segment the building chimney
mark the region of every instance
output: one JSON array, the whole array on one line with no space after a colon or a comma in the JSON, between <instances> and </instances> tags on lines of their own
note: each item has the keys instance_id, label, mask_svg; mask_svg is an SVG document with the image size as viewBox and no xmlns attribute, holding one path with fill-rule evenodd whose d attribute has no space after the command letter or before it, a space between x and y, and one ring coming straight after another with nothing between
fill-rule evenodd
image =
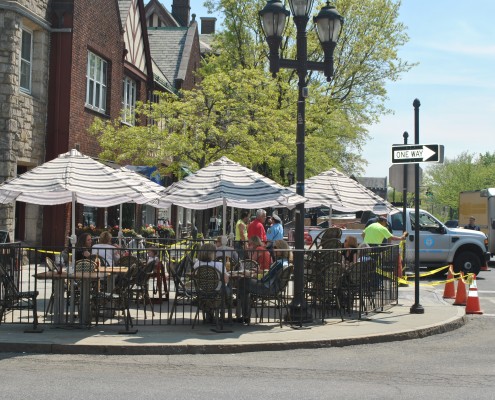
<instances>
[{"instance_id":1,"label":"building chimney","mask_svg":"<svg viewBox=\"0 0 495 400\"><path fill-rule=\"evenodd\" d=\"M201 34L214 34L215 32L215 26L217 18L213 17L202 17L200 18L201 22Z\"/></svg>"},{"instance_id":2,"label":"building chimney","mask_svg":"<svg viewBox=\"0 0 495 400\"><path fill-rule=\"evenodd\" d=\"M190 0L173 0L172 7L172 15L182 27L189 27L190 13Z\"/></svg>"}]
</instances>

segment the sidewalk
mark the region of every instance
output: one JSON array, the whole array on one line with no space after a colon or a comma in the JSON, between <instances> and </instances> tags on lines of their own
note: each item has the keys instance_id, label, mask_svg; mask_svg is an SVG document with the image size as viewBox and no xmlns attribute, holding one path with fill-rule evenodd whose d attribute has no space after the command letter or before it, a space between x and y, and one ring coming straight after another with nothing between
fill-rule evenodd
<instances>
[{"instance_id":1,"label":"sidewalk","mask_svg":"<svg viewBox=\"0 0 495 400\"><path fill-rule=\"evenodd\" d=\"M134 334L119 334L119 326L102 326L89 329L64 329L45 326L43 333L23 333L27 325L5 324L0 325L0 352L60 353L75 354L178 354L229 353L307 348L330 347L413 339L457 329L465 323L465 308L451 305L453 301L443 299L441 291L426 287L420 287L420 303L424 308L424 314L410 314L410 308L414 303L414 283L408 287L399 289L399 304L386 312L374 315L368 320L347 320L343 322L338 318L330 319L322 326L321 321L298 328L294 328L284 325L281 329L278 323L246 326L239 324L225 325L224 329L232 332L215 333L211 330L212 326L200 323L193 329L189 326L171 325L153 325L137 326L138 332Z\"/></svg>"}]
</instances>

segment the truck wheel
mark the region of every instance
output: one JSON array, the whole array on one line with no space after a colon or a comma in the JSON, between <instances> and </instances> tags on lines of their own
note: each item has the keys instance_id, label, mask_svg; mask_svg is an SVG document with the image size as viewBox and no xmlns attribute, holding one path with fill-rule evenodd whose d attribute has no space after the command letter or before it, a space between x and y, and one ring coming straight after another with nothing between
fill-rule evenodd
<instances>
[{"instance_id":1,"label":"truck wheel","mask_svg":"<svg viewBox=\"0 0 495 400\"><path fill-rule=\"evenodd\" d=\"M471 273L478 275L480 271L481 267L481 263L479 258L474 252L470 251L464 251L457 255L454 260L454 271L458 273L458 272Z\"/></svg>"}]
</instances>

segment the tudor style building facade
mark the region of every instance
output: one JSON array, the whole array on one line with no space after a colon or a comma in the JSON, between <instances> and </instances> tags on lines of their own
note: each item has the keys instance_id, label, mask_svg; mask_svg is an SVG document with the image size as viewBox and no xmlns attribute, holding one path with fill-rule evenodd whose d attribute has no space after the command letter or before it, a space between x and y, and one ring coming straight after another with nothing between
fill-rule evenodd
<instances>
[{"instance_id":1,"label":"tudor style building facade","mask_svg":"<svg viewBox=\"0 0 495 400\"><path fill-rule=\"evenodd\" d=\"M77 146L86 155L97 157L100 151L96 138L87 132L95 117L112 120L122 117L122 123L129 124L144 122L134 120L134 106L136 101L150 100L154 89L170 91L193 88L195 81L193 71L198 68L201 59L197 23L190 20L190 0L173 0L171 14L159 2L151 1L146 8L143 0L0 0L0 144L0 182L14 177ZM15 205L0 205L0 230L7 230L12 238L46 246L63 244L69 232L70 205L54 206L39 206L16 201ZM152 58L147 31L147 17L150 22L150 4L165 18L164 26L175 27L181 35L163 37L159 49L161 66ZM83 221L83 206L78 205L76 212L78 220ZM103 223L102 212L99 212L99 223ZM167 70L167 63L174 66Z\"/></svg>"}]
</instances>

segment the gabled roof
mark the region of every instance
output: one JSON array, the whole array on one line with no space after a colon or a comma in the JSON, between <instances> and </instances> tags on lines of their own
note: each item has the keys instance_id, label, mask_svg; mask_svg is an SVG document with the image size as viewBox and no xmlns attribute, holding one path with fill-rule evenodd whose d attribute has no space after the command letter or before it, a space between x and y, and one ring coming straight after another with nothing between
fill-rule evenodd
<instances>
[{"instance_id":1,"label":"gabled roof","mask_svg":"<svg viewBox=\"0 0 495 400\"><path fill-rule=\"evenodd\" d=\"M145 5L145 10L146 20L148 21L151 15L156 14L161 22L163 23L163 26L172 27L179 27L181 26L169 11L157 0L151 0Z\"/></svg>"},{"instance_id":2,"label":"gabled roof","mask_svg":"<svg viewBox=\"0 0 495 400\"><path fill-rule=\"evenodd\" d=\"M182 27L174 27L148 28L148 35L150 46L151 55L153 59L165 76L169 82L173 82L177 88L176 80L185 80L193 46L192 45L197 29L197 23L193 21L188 28Z\"/></svg>"},{"instance_id":3,"label":"gabled roof","mask_svg":"<svg viewBox=\"0 0 495 400\"><path fill-rule=\"evenodd\" d=\"M118 0L121 24L124 30L124 39L126 50L125 58L126 68L131 71L139 75L150 83L152 79L152 66L147 34L146 33L146 20L144 17L144 0Z\"/></svg>"}]
</instances>

